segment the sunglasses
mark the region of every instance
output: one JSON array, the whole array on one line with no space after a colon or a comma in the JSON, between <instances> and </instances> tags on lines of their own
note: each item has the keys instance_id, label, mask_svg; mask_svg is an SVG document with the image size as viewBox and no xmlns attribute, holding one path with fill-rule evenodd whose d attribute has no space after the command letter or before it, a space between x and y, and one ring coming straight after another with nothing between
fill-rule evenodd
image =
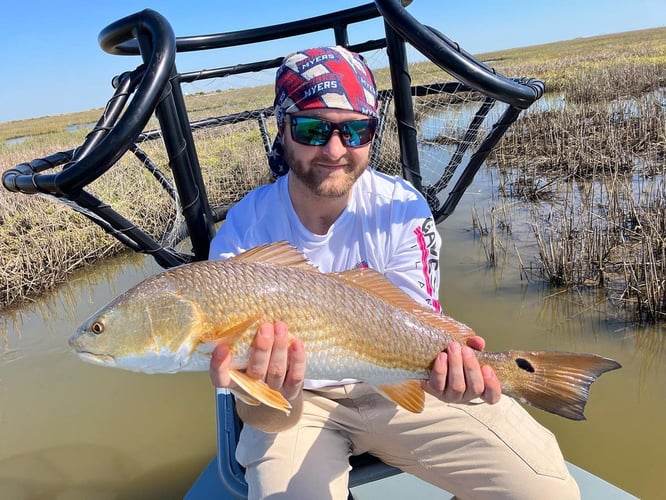
<instances>
[{"instance_id":1,"label":"sunglasses","mask_svg":"<svg viewBox=\"0 0 666 500\"><path fill-rule=\"evenodd\" d=\"M337 123L332 122L312 117L296 116L289 115L292 139L296 142L300 144L312 146L323 146L329 141L335 130L339 131L342 144L346 147L358 147L366 145L372 140L376 130L378 122L376 118L353 120Z\"/></svg>"}]
</instances>

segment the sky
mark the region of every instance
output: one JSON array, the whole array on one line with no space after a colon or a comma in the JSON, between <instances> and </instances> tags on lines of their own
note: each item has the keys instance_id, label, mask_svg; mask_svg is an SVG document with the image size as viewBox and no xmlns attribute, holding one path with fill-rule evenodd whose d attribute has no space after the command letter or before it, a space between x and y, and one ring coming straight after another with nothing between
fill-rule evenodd
<instances>
[{"instance_id":1,"label":"sky","mask_svg":"<svg viewBox=\"0 0 666 500\"><path fill-rule=\"evenodd\" d=\"M13 0L4 4L0 18L0 122L67 113L103 107L113 91L109 83L115 75L135 68L140 62L137 57L111 55L102 51L97 42L100 31L114 21L147 8L157 11L168 20L177 36L201 35L254 28L291 21L365 4L368 0L337 0L333 1L293 0L288 1L266 0L114 0L99 2L84 0ZM414 0L407 10L415 18L441 32L472 54L570 39L654 27L666 26L666 10L662 0L544 0L537 1L469 0L464 2L448 0ZM287 39L268 48L221 49L203 54L179 54L175 62L180 72L273 58L310 46L332 44L332 34L311 38ZM350 31L351 43L382 37L382 23L378 21Z\"/></svg>"}]
</instances>

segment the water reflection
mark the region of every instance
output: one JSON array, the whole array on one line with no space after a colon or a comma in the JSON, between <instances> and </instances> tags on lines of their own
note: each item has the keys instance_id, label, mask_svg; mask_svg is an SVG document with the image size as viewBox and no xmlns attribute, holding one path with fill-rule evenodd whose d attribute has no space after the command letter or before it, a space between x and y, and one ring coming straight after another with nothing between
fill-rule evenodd
<instances>
[{"instance_id":1,"label":"water reflection","mask_svg":"<svg viewBox=\"0 0 666 500\"><path fill-rule=\"evenodd\" d=\"M158 271L158 266L138 255L127 254L94 268L89 267L74 274L68 282L63 284L55 291L46 294L27 307L6 311L0 317L0 331L5 344L1 346L6 352L28 350L47 345L64 352L68 347L52 343L54 337L60 334L63 328L81 321L82 314L90 313L99 308L104 300L115 296L146 277Z\"/></svg>"},{"instance_id":2,"label":"water reflection","mask_svg":"<svg viewBox=\"0 0 666 500\"><path fill-rule=\"evenodd\" d=\"M87 122L89 123L84 123L74 124L67 126L66 129L69 132L75 132L81 130L92 130L92 129L96 124L96 122Z\"/></svg>"}]
</instances>

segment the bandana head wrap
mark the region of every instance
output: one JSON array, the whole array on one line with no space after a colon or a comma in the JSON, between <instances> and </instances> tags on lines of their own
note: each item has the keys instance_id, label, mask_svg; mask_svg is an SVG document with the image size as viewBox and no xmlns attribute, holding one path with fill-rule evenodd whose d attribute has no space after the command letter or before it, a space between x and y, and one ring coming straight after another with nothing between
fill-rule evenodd
<instances>
[{"instance_id":1,"label":"bandana head wrap","mask_svg":"<svg viewBox=\"0 0 666 500\"><path fill-rule=\"evenodd\" d=\"M309 49L291 54L284 59L276 74L274 110L279 130L283 130L286 114L309 109L331 108L355 111L371 117L378 117L377 108L377 91L373 74L360 56L340 46ZM269 156L269 163L272 173L276 177L286 174L289 168L286 162L283 148L282 135L278 133Z\"/></svg>"}]
</instances>

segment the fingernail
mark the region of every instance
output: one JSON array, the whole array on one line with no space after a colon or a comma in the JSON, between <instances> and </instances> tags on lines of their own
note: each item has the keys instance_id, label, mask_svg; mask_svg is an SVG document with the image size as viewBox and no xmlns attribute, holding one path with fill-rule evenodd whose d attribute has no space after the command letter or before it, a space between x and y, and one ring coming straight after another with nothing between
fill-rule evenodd
<instances>
[{"instance_id":1,"label":"fingernail","mask_svg":"<svg viewBox=\"0 0 666 500\"><path fill-rule=\"evenodd\" d=\"M459 353L461 349L461 345L459 343L455 342L454 342L449 345L447 350L451 353L454 354L455 352L455 354Z\"/></svg>"},{"instance_id":2,"label":"fingernail","mask_svg":"<svg viewBox=\"0 0 666 500\"><path fill-rule=\"evenodd\" d=\"M259 332L262 337L267 339L272 337L274 333L271 331L271 327L262 325L260 328Z\"/></svg>"}]
</instances>

